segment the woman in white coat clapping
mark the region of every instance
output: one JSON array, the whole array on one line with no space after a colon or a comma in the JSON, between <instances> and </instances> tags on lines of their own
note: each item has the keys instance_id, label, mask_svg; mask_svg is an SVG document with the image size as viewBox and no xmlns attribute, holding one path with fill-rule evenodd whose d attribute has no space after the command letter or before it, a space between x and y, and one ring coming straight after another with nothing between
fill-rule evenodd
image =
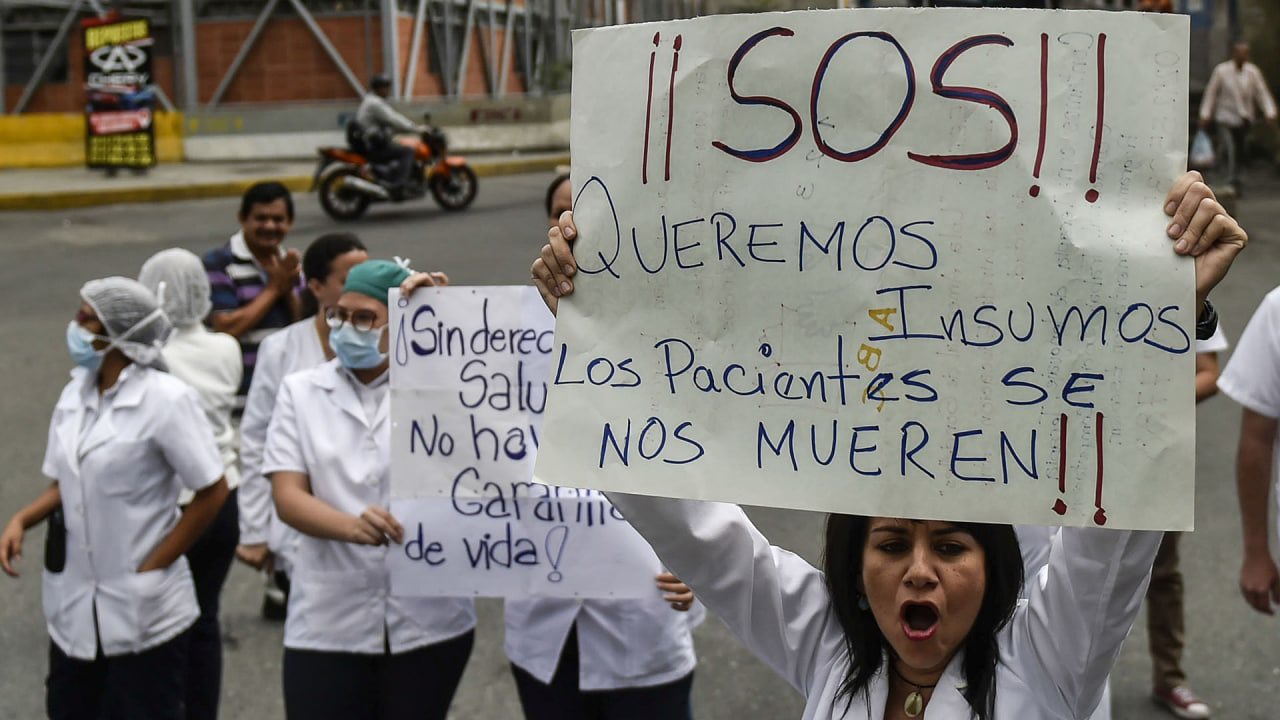
<instances>
[{"instance_id":1,"label":"woman in white coat clapping","mask_svg":"<svg viewBox=\"0 0 1280 720\"><path fill-rule=\"evenodd\" d=\"M227 495L223 463L194 390L165 371L159 350L171 327L151 292L133 279L109 278L87 283L80 292L81 308L66 329L68 349L76 367L54 410L42 472L54 482L38 499L14 516L0 537L0 566L14 577L25 530L55 513L65 521L51 523L43 581L43 606L51 639L46 704L49 717L58 720L125 718L132 720L179 720L182 716L188 632L200 613L185 553L215 518ZM195 493L185 510L179 510L178 497L183 489Z\"/></svg>"},{"instance_id":2,"label":"woman in white coat clapping","mask_svg":"<svg viewBox=\"0 0 1280 720\"><path fill-rule=\"evenodd\" d=\"M285 629L284 692L287 717L297 720L444 720L471 651L475 618L472 599L392 597L386 564L387 544L403 542L403 529L390 512L390 439L387 293L410 275L396 263L374 260L357 265L349 272L341 299L327 312L331 333L328 340L338 359L284 379L269 427L262 471L271 478L279 518L303 533L295 561Z\"/></svg>"},{"instance_id":3,"label":"woman in white coat clapping","mask_svg":"<svg viewBox=\"0 0 1280 720\"><path fill-rule=\"evenodd\" d=\"M768 543L738 506L610 493L613 502L673 569L747 646L806 696L805 718L913 718L924 714L932 720L1047 720L1087 718L1097 705L1106 679L1140 607L1162 533L1065 527L1051 549L1046 567L1026 586L1022 604L1022 559L1012 526L832 514L827 528L823 571ZM1222 278L1248 238L1194 172L1178 179L1165 202L1176 253L1195 257L1198 307ZM577 235L570 213L565 213L533 267L534 281L553 312L559 298L571 293L575 267L570 243Z\"/></svg>"}]
</instances>

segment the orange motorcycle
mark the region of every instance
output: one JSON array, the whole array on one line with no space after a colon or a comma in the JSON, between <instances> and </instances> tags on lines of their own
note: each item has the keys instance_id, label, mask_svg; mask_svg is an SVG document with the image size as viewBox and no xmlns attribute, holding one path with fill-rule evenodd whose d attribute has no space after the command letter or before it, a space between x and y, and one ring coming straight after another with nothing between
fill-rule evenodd
<instances>
[{"instance_id":1,"label":"orange motorcycle","mask_svg":"<svg viewBox=\"0 0 1280 720\"><path fill-rule=\"evenodd\" d=\"M447 138L440 129L431 125L427 115L425 128L418 139L396 140L414 149L413 167L406 187L396 193L389 179L393 174L391 164L372 163L357 149L342 147L322 147L318 149L320 159L314 176L312 189L317 191L322 209L333 219L343 221L359 219L374 202L404 202L422 198L429 192L443 209L453 211L465 209L474 201L478 190L477 176L464 157L448 155ZM349 142L354 128L348 128Z\"/></svg>"}]
</instances>

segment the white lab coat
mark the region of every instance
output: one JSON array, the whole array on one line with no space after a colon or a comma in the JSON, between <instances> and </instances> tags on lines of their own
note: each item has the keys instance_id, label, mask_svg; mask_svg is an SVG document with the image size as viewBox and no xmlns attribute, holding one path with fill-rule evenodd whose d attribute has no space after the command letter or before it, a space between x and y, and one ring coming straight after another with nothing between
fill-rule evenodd
<instances>
[{"instance_id":1,"label":"white lab coat","mask_svg":"<svg viewBox=\"0 0 1280 720\"><path fill-rule=\"evenodd\" d=\"M1270 290L1258 306L1240 337L1235 350L1218 380L1218 388L1234 401L1253 412L1268 418L1280 418L1280 287ZM1274 485L1273 501L1280 506L1280 434L1273 443L1272 477ZM1275 529L1280 533L1280 524Z\"/></svg>"},{"instance_id":2,"label":"white lab coat","mask_svg":"<svg viewBox=\"0 0 1280 720\"><path fill-rule=\"evenodd\" d=\"M1040 582L1040 573L1046 570L1053 542L1060 527L1019 525L1014 528L1018 538L1024 566L1024 581L1026 588ZM1108 677L1098 706L1090 716L1090 720L1111 720L1111 691Z\"/></svg>"},{"instance_id":3,"label":"white lab coat","mask_svg":"<svg viewBox=\"0 0 1280 720\"><path fill-rule=\"evenodd\" d=\"M112 389L99 396L95 374L77 367L54 408L43 467L44 474L59 483L66 528L66 563L62 572L43 572L43 605L50 637L67 656L84 660L95 659L99 638L104 656L136 653L161 645L191 627L199 613L190 570L184 556L166 568L138 574L137 569L177 523L181 515L177 502L180 490L199 491L219 481L224 467L194 390L165 372L133 365L125 369Z\"/></svg>"},{"instance_id":4,"label":"white lab coat","mask_svg":"<svg viewBox=\"0 0 1280 720\"><path fill-rule=\"evenodd\" d=\"M549 684L554 675L569 632L576 621L579 658L579 689L586 691L649 687L669 683L684 677L695 669L696 659L691 632L701 621L704 611L698 603L688 612L677 612L663 599L655 584L653 598L631 599L510 598L504 602L505 628L504 648L509 660L545 684Z\"/></svg>"},{"instance_id":5,"label":"white lab coat","mask_svg":"<svg viewBox=\"0 0 1280 720\"><path fill-rule=\"evenodd\" d=\"M384 654L384 633L393 655L463 635L476 625L472 599L401 597L390 595L390 578L386 563L389 546L365 546L302 535L293 571L284 643L290 649L369 654ZM282 385L270 424L262 469L265 475L284 471L308 474L313 495L340 511L357 515L371 505L387 506L390 498L390 431L388 382L381 382L375 417L367 418L354 384L359 382L335 360L288 376Z\"/></svg>"},{"instance_id":6,"label":"white lab coat","mask_svg":"<svg viewBox=\"0 0 1280 720\"><path fill-rule=\"evenodd\" d=\"M610 499L652 546L664 563L695 590L710 610L718 615L748 648L790 682L806 699L804 720L827 718L883 718L889 683L884 664L868 686L868 693L855 696L845 712L845 700L836 698L849 669L842 630L833 613L822 573L794 554L770 545L738 506L609 493ZM1026 603L1021 603L999 638L1002 663L997 666L995 720L1084 720L1097 706L1107 677L1140 607L1161 535L1157 532L1116 531L1066 528L1052 549L1046 570L1026 589ZM942 674L922 720L968 720L972 713L963 696L962 653L958 653Z\"/></svg>"},{"instance_id":7,"label":"white lab coat","mask_svg":"<svg viewBox=\"0 0 1280 720\"><path fill-rule=\"evenodd\" d=\"M261 472L263 454L269 425L280 386L285 377L295 372L316 367L327 360L312 317L294 323L264 339L258 349L254 373L241 421L240 434L241 487L238 494L240 537L241 544L268 543L271 550L289 564L296 553L300 535L297 531L280 521L274 511L270 482Z\"/></svg>"},{"instance_id":8,"label":"white lab coat","mask_svg":"<svg viewBox=\"0 0 1280 720\"><path fill-rule=\"evenodd\" d=\"M244 372L239 342L228 334L211 332L200 324L175 329L165 344L162 354L170 373L190 386L195 390L214 434L214 438L223 460L224 473L229 489L235 489L240 482L236 432L230 417ZM184 491L180 499L181 505L189 502L192 496L190 491Z\"/></svg>"}]
</instances>

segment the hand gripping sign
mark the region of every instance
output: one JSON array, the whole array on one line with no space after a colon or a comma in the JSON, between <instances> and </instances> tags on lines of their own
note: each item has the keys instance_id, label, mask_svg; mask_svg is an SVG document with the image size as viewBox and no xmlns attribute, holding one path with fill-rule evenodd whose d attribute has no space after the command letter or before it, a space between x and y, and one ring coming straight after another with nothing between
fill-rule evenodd
<instances>
[{"instance_id":1,"label":"hand gripping sign","mask_svg":"<svg viewBox=\"0 0 1280 720\"><path fill-rule=\"evenodd\" d=\"M393 593L400 595L478 595L516 597L531 595L594 598L655 597L653 577L661 568L652 551L600 492L547 485L532 478L547 395L553 321L533 287L421 288L408 300L392 297L392 513L406 529L405 543L389 553Z\"/></svg>"},{"instance_id":2,"label":"hand gripping sign","mask_svg":"<svg viewBox=\"0 0 1280 720\"><path fill-rule=\"evenodd\" d=\"M1163 194L1185 166L1188 26L1183 17L1132 13L938 9L756 14L578 31L574 39L573 185L578 228L576 294L560 304L547 422L537 472L598 489L872 515L1123 528L1191 528L1193 485L1193 263L1176 257L1164 233Z\"/></svg>"}]
</instances>

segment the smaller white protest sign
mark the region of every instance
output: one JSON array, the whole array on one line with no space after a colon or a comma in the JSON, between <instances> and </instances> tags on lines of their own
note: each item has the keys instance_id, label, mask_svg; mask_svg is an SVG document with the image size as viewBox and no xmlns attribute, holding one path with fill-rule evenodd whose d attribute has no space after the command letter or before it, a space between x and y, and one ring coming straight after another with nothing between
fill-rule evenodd
<instances>
[{"instance_id":1,"label":"smaller white protest sign","mask_svg":"<svg viewBox=\"0 0 1280 720\"><path fill-rule=\"evenodd\" d=\"M407 531L404 544L388 558L393 594L456 596L460 594L513 597L532 595L593 598L649 597L656 593L653 577L661 568L651 549L598 491L558 488L532 479L549 379L554 321L532 287L422 288L410 298L392 298L392 513Z\"/></svg>"}]
</instances>

